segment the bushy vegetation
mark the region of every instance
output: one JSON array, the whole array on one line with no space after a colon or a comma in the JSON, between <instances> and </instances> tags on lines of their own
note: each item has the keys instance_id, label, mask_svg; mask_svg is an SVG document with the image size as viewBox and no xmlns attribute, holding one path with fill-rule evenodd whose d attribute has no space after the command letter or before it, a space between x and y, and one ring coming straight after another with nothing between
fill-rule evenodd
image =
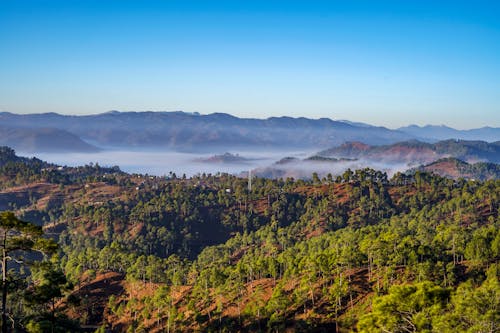
<instances>
[{"instance_id":1,"label":"bushy vegetation","mask_svg":"<svg viewBox=\"0 0 500 333\"><path fill-rule=\"evenodd\" d=\"M74 169L58 170L63 177L52 181L63 186L64 200L44 207L31 202L19 208L25 216L44 216L39 222L59 236L62 269L69 281L76 285L106 272L114 272L123 277L124 293L106 296L106 311L100 317L102 329L142 332L159 331L300 331L421 332L494 332L499 330L500 221L498 217L500 180L482 182L448 179L418 171L412 174L397 174L389 180L385 173L369 169L350 171L321 179L316 175L309 181L289 179L253 179L251 192L247 187L247 180L226 174L200 175L193 177L129 175L117 171L94 172L95 165L78 174ZM116 191L105 200L97 199L99 191ZM87 316L81 315L82 324L95 324Z\"/></svg>"}]
</instances>

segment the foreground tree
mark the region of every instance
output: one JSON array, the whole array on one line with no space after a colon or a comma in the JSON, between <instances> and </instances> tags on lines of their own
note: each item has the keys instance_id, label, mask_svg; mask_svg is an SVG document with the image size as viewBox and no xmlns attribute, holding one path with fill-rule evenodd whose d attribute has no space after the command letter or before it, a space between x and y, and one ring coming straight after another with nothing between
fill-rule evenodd
<instances>
[{"instance_id":1,"label":"foreground tree","mask_svg":"<svg viewBox=\"0 0 500 333\"><path fill-rule=\"evenodd\" d=\"M469 280L458 287L452 298L450 306L451 311L442 317L437 330L441 332L478 332L491 333L500 331L500 264L493 264L488 271L486 280L480 285L475 287L473 281Z\"/></svg>"},{"instance_id":2,"label":"foreground tree","mask_svg":"<svg viewBox=\"0 0 500 333\"><path fill-rule=\"evenodd\" d=\"M373 307L372 312L360 318L358 326L360 332L373 332L377 331L394 333L432 331L433 327L432 319L441 314L449 300L450 296L450 289L440 287L428 281L422 283L405 285L396 285L390 288L387 295L376 297L373 302Z\"/></svg>"},{"instance_id":3,"label":"foreground tree","mask_svg":"<svg viewBox=\"0 0 500 333\"><path fill-rule=\"evenodd\" d=\"M55 256L49 261L45 260L34 264L31 268L32 274L31 279L31 283L25 295L25 301L27 309L25 321L27 322L26 328L30 332L74 332L79 331L78 327L75 322L68 319L64 314L58 313L59 312L56 306L56 302L63 297L63 292L73 289L72 284L67 281L66 277L57 264L57 259ZM72 301L67 300L68 303Z\"/></svg>"},{"instance_id":4,"label":"foreground tree","mask_svg":"<svg viewBox=\"0 0 500 333\"><path fill-rule=\"evenodd\" d=\"M13 261L19 265L25 265L29 264L23 258L23 254L31 252L39 252L43 254L53 253L57 248L57 244L53 241L49 239L43 238L43 233L42 228L31 223L20 220L15 216L13 212L8 211L0 212L0 246L2 258L1 264L2 274L2 333L8 332L7 321L7 299L9 275L8 266L9 262Z\"/></svg>"}]
</instances>

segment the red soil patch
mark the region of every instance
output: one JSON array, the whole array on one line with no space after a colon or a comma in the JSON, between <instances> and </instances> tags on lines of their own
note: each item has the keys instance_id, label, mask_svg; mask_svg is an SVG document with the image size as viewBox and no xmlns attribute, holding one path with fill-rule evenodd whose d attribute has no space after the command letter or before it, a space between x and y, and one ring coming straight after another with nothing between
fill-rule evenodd
<instances>
[{"instance_id":1,"label":"red soil patch","mask_svg":"<svg viewBox=\"0 0 500 333\"><path fill-rule=\"evenodd\" d=\"M124 274L113 272L108 272L97 275L91 282L83 284L81 287L72 292L72 295L77 297L80 301L80 306L72 306L66 303L62 303L58 305L71 318L83 320L84 322L100 325L103 320L105 311L109 297L113 295L116 296L120 296L124 291Z\"/></svg>"}]
</instances>

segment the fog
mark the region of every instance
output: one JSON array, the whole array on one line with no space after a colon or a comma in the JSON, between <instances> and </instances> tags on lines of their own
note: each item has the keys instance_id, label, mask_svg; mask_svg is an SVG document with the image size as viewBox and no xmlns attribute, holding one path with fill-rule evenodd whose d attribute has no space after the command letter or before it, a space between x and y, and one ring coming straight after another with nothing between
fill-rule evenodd
<instances>
[{"instance_id":1,"label":"fog","mask_svg":"<svg viewBox=\"0 0 500 333\"><path fill-rule=\"evenodd\" d=\"M318 174L320 178L327 176L330 172L333 176L340 175L348 168L352 170L360 169L368 167L373 169L382 171L387 173L389 177L390 177L399 171L404 171L410 168L403 163L399 164L391 164L368 160L325 162L304 160L294 160L283 164L275 164L255 170L254 174L262 177L277 178L285 178L289 177L305 179L309 179L315 171Z\"/></svg>"},{"instance_id":2,"label":"fog","mask_svg":"<svg viewBox=\"0 0 500 333\"><path fill-rule=\"evenodd\" d=\"M191 153L167 151L127 151L109 150L96 153L54 153L20 154L26 156L35 156L45 161L65 166L79 166L92 163L97 163L102 166L119 166L124 172L147 174L160 176L167 175L172 172L180 176L184 174L189 177L196 174L207 173L215 174L219 172L245 176L248 170L254 170L254 175L258 176L276 178L283 177L310 178L313 172L317 172L322 178L328 174L339 175L349 168L353 170L368 167L387 172L390 177L394 172L408 170L407 164L390 164L366 160L327 162L303 160L315 153L311 151L306 152L290 151L229 151L229 153L238 155L246 160L236 163L202 161L220 153ZM286 157L293 157L288 162L282 163L276 162Z\"/></svg>"},{"instance_id":3,"label":"fog","mask_svg":"<svg viewBox=\"0 0 500 333\"><path fill-rule=\"evenodd\" d=\"M73 166L79 166L91 163L98 163L102 166L119 166L121 170L130 173L146 173L152 175L162 176L173 172L180 176L183 174L190 176L200 173L210 173L214 174L218 172L225 173L238 174L253 169L267 166L286 156L291 156L299 158L307 157L307 153L301 152L280 152L228 151L233 154L238 154L247 160L241 163L203 162L202 160L221 153L187 153L168 151L114 151L104 151L96 153L55 153L19 154L26 156L34 156L45 161L60 165Z\"/></svg>"}]
</instances>

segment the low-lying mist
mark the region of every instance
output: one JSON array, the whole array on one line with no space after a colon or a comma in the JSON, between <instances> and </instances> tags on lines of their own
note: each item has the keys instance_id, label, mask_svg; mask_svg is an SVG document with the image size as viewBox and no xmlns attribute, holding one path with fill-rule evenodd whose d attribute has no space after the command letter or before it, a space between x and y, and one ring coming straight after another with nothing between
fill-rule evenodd
<instances>
[{"instance_id":1,"label":"low-lying mist","mask_svg":"<svg viewBox=\"0 0 500 333\"><path fill-rule=\"evenodd\" d=\"M256 168L263 167L271 164L285 156L303 157L304 153L285 152L287 153L271 152L230 152L245 157L245 161L240 163L228 163L206 162L202 161L220 153L189 153L169 151L124 151L110 150L95 153L57 153L21 154L25 156L34 156L43 160L60 165L71 166L78 166L93 163L97 163L102 166L119 166L121 170L130 173L140 173L160 176L167 175L171 172L181 175L191 176L200 173L210 173L214 174L218 172L224 173L239 174Z\"/></svg>"},{"instance_id":2,"label":"low-lying mist","mask_svg":"<svg viewBox=\"0 0 500 333\"><path fill-rule=\"evenodd\" d=\"M344 161L331 161L327 162L304 160L307 156L311 156L314 152L281 151L230 151L230 153L239 156L243 161L233 162L227 162L212 158L216 156L220 156L221 152L205 153L192 153L168 151L127 151L110 150L94 153L57 153L19 154L26 156L35 156L45 161L65 166L79 166L92 163L97 163L102 166L119 166L124 172L147 174L160 176L167 175L172 172L180 176L184 174L189 177L200 173L228 173L238 175L245 174L252 169L254 175L273 178L287 177L302 178L310 178L313 172L317 172L321 178L330 173L334 175L339 175L349 168L353 170L368 167L387 172L389 176L398 171L407 170L408 166L401 164L389 164L366 160Z\"/></svg>"},{"instance_id":3,"label":"low-lying mist","mask_svg":"<svg viewBox=\"0 0 500 333\"><path fill-rule=\"evenodd\" d=\"M386 172L390 177L399 171L404 171L410 168L404 164L390 164L367 160L343 161L331 161L325 162L305 160L292 159L284 163L278 163L262 168L255 170L254 174L262 177L273 178L285 178L290 177L304 179L310 179L315 171L320 178L327 176L329 173L335 176L342 174L345 170L349 169L353 170L366 168L370 168Z\"/></svg>"}]
</instances>

